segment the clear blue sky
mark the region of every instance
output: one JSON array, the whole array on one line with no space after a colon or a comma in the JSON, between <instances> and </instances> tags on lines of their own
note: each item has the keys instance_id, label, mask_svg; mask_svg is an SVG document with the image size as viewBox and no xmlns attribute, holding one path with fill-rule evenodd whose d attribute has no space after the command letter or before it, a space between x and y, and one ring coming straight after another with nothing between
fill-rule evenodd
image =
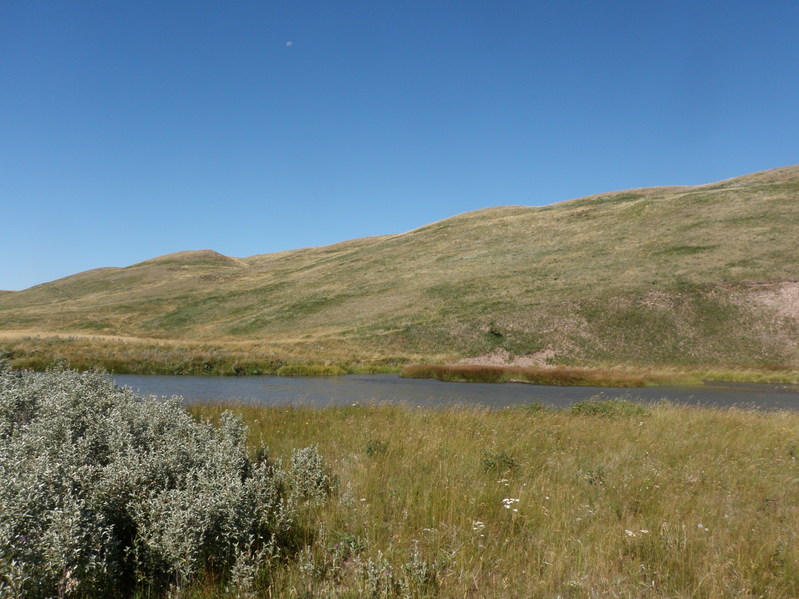
<instances>
[{"instance_id":1,"label":"clear blue sky","mask_svg":"<svg viewBox=\"0 0 799 599\"><path fill-rule=\"evenodd\" d=\"M407 230L469 210L506 204L543 205L606 191L667 184L699 184L799 162L799 1L529 1L475 0L73 1L5 0L0 7L0 289L20 289L95 267L127 265L173 251L210 248L232 256L246 256Z\"/></svg>"}]
</instances>

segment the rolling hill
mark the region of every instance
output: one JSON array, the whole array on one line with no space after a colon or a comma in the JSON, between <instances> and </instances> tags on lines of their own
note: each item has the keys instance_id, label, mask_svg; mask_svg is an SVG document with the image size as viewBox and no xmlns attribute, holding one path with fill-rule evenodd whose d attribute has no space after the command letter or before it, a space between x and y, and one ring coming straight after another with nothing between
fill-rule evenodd
<instances>
[{"instance_id":1,"label":"rolling hill","mask_svg":"<svg viewBox=\"0 0 799 599\"><path fill-rule=\"evenodd\" d=\"M482 357L485 361L586 365L619 364L658 366L798 369L799 360L799 166L791 166L701 186L645 188L596 195L541 207L505 206L461 214L406 233L358 239L328 246L234 259L207 249L170 254L123 268L99 268L16 292L0 293L0 329L9 338L32 334L108 336L176 343L248 344L339 360L348 353L375 360L420 358L438 360Z\"/></svg>"}]
</instances>

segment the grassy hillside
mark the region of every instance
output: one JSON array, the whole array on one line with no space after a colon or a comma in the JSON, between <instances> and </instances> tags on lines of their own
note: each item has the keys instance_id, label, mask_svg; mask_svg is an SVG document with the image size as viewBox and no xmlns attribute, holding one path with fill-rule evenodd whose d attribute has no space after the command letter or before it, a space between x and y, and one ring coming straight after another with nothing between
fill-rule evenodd
<instances>
[{"instance_id":1,"label":"grassy hillside","mask_svg":"<svg viewBox=\"0 0 799 599\"><path fill-rule=\"evenodd\" d=\"M701 186L639 189L602 194L543 207L506 206L466 213L402 234L359 239L334 245L235 259L209 250L176 253L126 267L93 270L18 292L0 294L0 331L113 336L188 343L245 343L318 359L357 355L365 360L454 359L482 357L484 362L619 365L799 369L799 242L795 233L799 217L799 165Z\"/></svg>"}]
</instances>

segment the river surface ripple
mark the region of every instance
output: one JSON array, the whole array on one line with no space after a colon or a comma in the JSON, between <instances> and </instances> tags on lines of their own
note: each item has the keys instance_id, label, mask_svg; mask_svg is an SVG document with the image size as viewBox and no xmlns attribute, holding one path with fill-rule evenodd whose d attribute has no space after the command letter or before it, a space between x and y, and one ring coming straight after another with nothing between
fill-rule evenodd
<instances>
[{"instance_id":1,"label":"river surface ripple","mask_svg":"<svg viewBox=\"0 0 799 599\"><path fill-rule=\"evenodd\" d=\"M710 383L700 386L621 388L529 385L521 384L448 383L429 379L405 379L395 375L349 375L334 377L277 377L271 376L215 377L142 375L114 375L112 379L142 395L180 396L186 405L201 403L234 403L273 406L297 405L319 407L390 402L422 407L443 407L455 405L468 405L502 408L539 402L562 408L587 399L619 397L641 403L651 403L666 399L676 403L752 409L799 409L799 385L731 383Z\"/></svg>"}]
</instances>

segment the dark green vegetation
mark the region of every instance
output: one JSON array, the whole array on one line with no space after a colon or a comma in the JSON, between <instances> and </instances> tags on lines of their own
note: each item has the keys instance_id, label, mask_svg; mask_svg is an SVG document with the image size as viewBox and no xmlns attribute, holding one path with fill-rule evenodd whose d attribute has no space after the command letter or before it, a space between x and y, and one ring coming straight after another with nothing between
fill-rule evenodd
<instances>
[{"instance_id":1,"label":"dark green vegetation","mask_svg":"<svg viewBox=\"0 0 799 599\"><path fill-rule=\"evenodd\" d=\"M483 356L485 363L512 365L551 365L605 368L623 365L642 369L796 371L799 366L799 167L793 166L696 187L666 187L607 193L544 207L505 206L463 214L402 234L360 239L333 245L238 259L206 250L169 255L128 267L93 270L18 292L0 294L0 330L17 337L36 334L74 336L73 346L80 347L79 336L105 336L106 358L95 362L115 371L140 371L131 349L113 337L178 348L214 343L230 355L242 350L270 358L241 358L243 372L271 372L289 363L317 367L334 365L347 370L394 369L411 362L442 363ZM25 343L1 342L15 365L25 365L50 342L30 340ZM176 361L163 369L202 371L204 360L183 366L182 349L176 349ZM225 372L236 368L231 361L213 365L207 370Z\"/></svg>"}]
</instances>

